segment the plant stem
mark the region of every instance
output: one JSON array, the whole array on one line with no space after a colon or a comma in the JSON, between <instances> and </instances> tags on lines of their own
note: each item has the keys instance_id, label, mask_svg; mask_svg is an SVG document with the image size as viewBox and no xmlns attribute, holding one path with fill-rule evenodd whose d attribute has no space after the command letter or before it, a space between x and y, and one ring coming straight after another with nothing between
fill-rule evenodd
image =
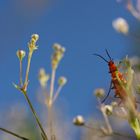
<instances>
[{"instance_id":1,"label":"plant stem","mask_svg":"<svg viewBox=\"0 0 140 140\"><path fill-rule=\"evenodd\" d=\"M53 98L53 103L54 103L59 95L62 88L62 86L59 86Z\"/></svg>"},{"instance_id":2,"label":"plant stem","mask_svg":"<svg viewBox=\"0 0 140 140\"><path fill-rule=\"evenodd\" d=\"M111 134L112 132L112 128L109 121L108 117L105 112L104 110L104 106L101 106L101 110L106 124L107 130L108 128L108 133Z\"/></svg>"},{"instance_id":3,"label":"plant stem","mask_svg":"<svg viewBox=\"0 0 140 140\"><path fill-rule=\"evenodd\" d=\"M27 85L28 81L29 72L30 68L30 66L32 55L33 52L31 51L29 51L28 58L28 62L26 71L26 75L24 85ZM26 88L25 87L25 89L26 89Z\"/></svg>"},{"instance_id":4,"label":"plant stem","mask_svg":"<svg viewBox=\"0 0 140 140\"><path fill-rule=\"evenodd\" d=\"M32 112L34 117L35 117L37 123L42 133L45 138L45 140L48 140L47 136L43 128L41 123L40 122L39 118L36 113L34 108L33 107L31 102L29 98L28 97L27 92L23 92L24 95L26 100L27 100L29 106Z\"/></svg>"},{"instance_id":5,"label":"plant stem","mask_svg":"<svg viewBox=\"0 0 140 140\"><path fill-rule=\"evenodd\" d=\"M111 135L115 135L118 136L131 138L136 139L134 138L136 137L132 136L126 134L122 134L118 132L113 131ZM88 129L94 131L94 130L98 131L102 131L102 129L98 128L92 127L86 124L85 124L82 126ZM107 136L109 136L108 134Z\"/></svg>"},{"instance_id":6,"label":"plant stem","mask_svg":"<svg viewBox=\"0 0 140 140\"><path fill-rule=\"evenodd\" d=\"M137 140L140 140L140 127L139 120L136 118L134 118L130 120L129 123L131 127L135 133L135 134L137 138Z\"/></svg>"},{"instance_id":7,"label":"plant stem","mask_svg":"<svg viewBox=\"0 0 140 140\"><path fill-rule=\"evenodd\" d=\"M112 134L113 131L111 126L107 115L105 111L105 105L101 103L100 99L98 98L99 105L100 107L100 111L101 111L104 118L107 129L108 133L111 134Z\"/></svg>"},{"instance_id":8,"label":"plant stem","mask_svg":"<svg viewBox=\"0 0 140 140\"><path fill-rule=\"evenodd\" d=\"M98 128L94 128L86 124L85 124L82 126L90 130L96 130L100 131L102 129Z\"/></svg>"},{"instance_id":9,"label":"plant stem","mask_svg":"<svg viewBox=\"0 0 140 140\"><path fill-rule=\"evenodd\" d=\"M22 61L20 61L20 76L19 74L20 78L20 85L22 88L23 83L22 78Z\"/></svg>"},{"instance_id":10,"label":"plant stem","mask_svg":"<svg viewBox=\"0 0 140 140\"><path fill-rule=\"evenodd\" d=\"M50 140L55 140L56 139L53 129L53 120L52 122L53 117L52 108L54 106L50 105L52 106L48 106L48 112L49 124L50 136Z\"/></svg>"},{"instance_id":11,"label":"plant stem","mask_svg":"<svg viewBox=\"0 0 140 140\"><path fill-rule=\"evenodd\" d=\"M0 128L0 130L14 136L20 139L25 140L29 140L29 139L21 136L15 133L3 128Z\"/></svg>"},{"instance_id":12,"label":"plant stem","mask_svg":"<svg viewBox=\"0 0 140 140\"><path fill-rule=\"evenodd\" d=\"M135 139L136 137L125 134L122 134L118 132L113 132L113 135L115 135L123 137L131 138Z\"/></svg>"},{"instance_id":13,"label":"plant stem","mask_svg":"<svg viewBox=\"0 0 140 140\"><path fill-rule=\"evenodd\" d=\"M51 140L55 139L55 135L53 135L53 130L52 117L52 107L53 103L54 99L53 101L54 97L53 99L54 87L55 77L56 69L52 68L51 80L50 87L50 95L48 105L48 110L49 120L50 134L50 138Z\"/></svg>"},{"instance_id":14,"label":"plant stem","mask_svg":"<svg viewBox=\"0 0 140 140\"><path fill-rule=\"evenodd\" d=\"M48 119L49 123L49 127L50 135L50 140L51 140L52 134L52 107L50 106L48 106L48 115L49 121Z\"/></svg>"},{"instance_id":15,"label":"plant stem","mask_svg":"<svg viewBox=\"0 0 140 140\"><path fill-rule=\"evenodd\" d=\"M53 97L54 88L55 74L56 70L54 69L52 69L51 81L50 88L50 93L49 104L51 107L52 103Z\"/></svg>"},{"instance_id":16,"label":"plant stem","mask_svg":"<svg viewBox=\"0 0 140 140\"><path fill-rule=\"evenodd\" d=\"M134 7L132 3L132 0L127 0L127 3L128 7L127 5L128 9L127 7L128 10L132 15L133 16L137 19L140 20L140 16L139 13Z\"/></svg>"}]
</instances>

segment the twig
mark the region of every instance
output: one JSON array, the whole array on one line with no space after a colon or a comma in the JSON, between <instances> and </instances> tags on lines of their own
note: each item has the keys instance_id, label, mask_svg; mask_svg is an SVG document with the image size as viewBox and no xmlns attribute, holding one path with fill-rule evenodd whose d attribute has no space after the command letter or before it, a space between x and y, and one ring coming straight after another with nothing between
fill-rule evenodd
<instances>
[{"instance_id":1,"label":"twig","mask_svg":"<svg viewBox=\"0 0 140 140\"><path fill-rule=\"evenodd\" d=\"M53 98L53 103L54 103L59 95L62 88L62 86L59 86Z\"/></svg>"},{"instance_id":2,"label":"twig","mask_svg":"<svg viewBox=\"0 0 140 140\"><path fill-rule=\"evenodd\" d=\"M29 140L29 139L19 135L13 132L3 128L0 128L0 130L14 136L20 139L25 140Z\"/></svg>"},{"instance_id":3,"label":"twig","mask_svg":"<svg viewBox=\"0 0 140 140\"><path fill-rule=\"evenodd\" d=\"M101 113L102 112L105 122L107 129L109 134L112 134L113 131L111 126L107 115L105 111L105 105L101 103L100 99L98 97L98 101L100 108Z\"/></svg>"},{"instance_id":4,"label":"twig","mask_svg":"<svg viewBox=\"0 0 140 140\"><path fill-rule=\"evenodd\" d=\"M27 86L29 73L30 67L30 66L32 55L33 52L31 51L29 51L28 58L28 62L26 71L26 75L24 83L25 89L26 91Z\"/></svg>"},{"instance_id":5,"label":"twig","mask_svg":"<svg viewBox=\"0 0 140 140\"><path fill-rule=\"evenodd\" d=\"M27 92L22 93L24 94L25 98L26 99L33 114L40 129L45 138L45 140L48 140L47 136L43 128L41 123L40 122L39 118L36 113L34 108L33 107L31 102L29 98L28 97Z\"/></svg>"},{"instance_id":6,"label":"twig","mask_svg":"<svg viewBox=\"0 0 140 140\"><path fill-rule=\"evenodd\" d=\"M20 61L20 76L19 74L20 78L20 85L22 88L23 83L22 78L22 61Z\"/></svg>"},{"instance_id":7,"label":"twig","mask_svg":"<svg viewBox=\"0 0 140 140\"><path fill-rule=\"evenodd\" d=\"M54 88L55 74L56 70L54 69L52 69L51 81L50 88L50 94L49 105L51 106L52 105L53 95Z\"/></svg>"},{"instance_id":8,"label":"twig","mask_svg":"<svg viewBox=\"0 0 140 140\"><path fill-rule=\"evenodd\" d=\"M136 137L125 134L122 134L118 132L113 131L112 134L106 135L105 136L117 135L118 136L124 137L133 138L133 139L136 138ZM83 127L84 127L91 130L101 131L102 133L102 129L100 128L94 128L86 124L84 124ZM105 134L104 131L103 134Z\"/></svg>"},{"instance_id":9,"label":"twig","mask_svg":"<svg viewBox=\"0 0 140 140\"><path fill-rule=\"evenodd\" d=\"M124 137L133 138L133 139L136 138L136 137L125 134L122 134L118 132L113 132L113 135L116 135Z\"/></svg>"},{"instance_id":10,"label":"twig","mask_svg":"<svg viewBox=\"0 0 140 140\"><path fill-rule=\"evenodd\" d=\"M49 120L50 130L50 134L51 138L50 139L52 140L53 138L53 129L52 116L52 109L53 101L54 87L55 77L56 69L52 69L51 79L50 88L50 95L48 104L48 108Z\"/></svg>"}]
</instances>

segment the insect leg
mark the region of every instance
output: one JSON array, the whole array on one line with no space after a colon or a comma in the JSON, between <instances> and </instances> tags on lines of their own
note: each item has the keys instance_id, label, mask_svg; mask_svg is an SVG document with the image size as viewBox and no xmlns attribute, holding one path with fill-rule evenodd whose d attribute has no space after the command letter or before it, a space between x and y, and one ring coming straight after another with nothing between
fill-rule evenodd
<instances>
[{"instance_id":1,"label":"insect leg","mask_svg":"<svg viewBox=\"0 0 140 140\"><path fill-rule=\"evenodd\" d=\"M110 85L108 92L106 96L102 101L101 103L102 103L106 100L110 93L112 89L112 84L113 84L111 80Z\"/></svg>"}]
</instances>

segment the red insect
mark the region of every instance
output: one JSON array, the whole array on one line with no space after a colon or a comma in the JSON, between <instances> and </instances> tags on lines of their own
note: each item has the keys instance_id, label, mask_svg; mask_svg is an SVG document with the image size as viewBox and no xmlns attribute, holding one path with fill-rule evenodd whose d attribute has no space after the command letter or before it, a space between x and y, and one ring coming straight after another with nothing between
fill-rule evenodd
<instances>
[{"instance_id":1,"label":"red insect","mask_svg":"<svg viewBox=\"0 0 140 140\"><path fill-rule=\"evenodd\" d=\"M106 62L108 63L109 71L109 72L111 75L111 81L109 90L106 96L103 100L102 103L106 100L110 93L111 89L114 89L115 95L113 96L122 99L120 100L125 100L127 96L126 92L125 91L125 90L120 83L120 81L124 84L126 84L127 83L124 77L123 76L123 75L118 69L113 60L110 56L107 50L106 51L106 52L109 58L109 60L108 62L105 58L98 54L93 54L101 58Z\"/></svg>"}]
</instances>

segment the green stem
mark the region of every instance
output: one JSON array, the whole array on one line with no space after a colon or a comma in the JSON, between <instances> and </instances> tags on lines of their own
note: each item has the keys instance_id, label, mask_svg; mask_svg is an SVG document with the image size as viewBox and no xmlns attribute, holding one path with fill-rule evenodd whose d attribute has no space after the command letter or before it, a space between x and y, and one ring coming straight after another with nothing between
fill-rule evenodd
<instances>
[{"instance_id":1,"label":"green stem","mask_svg":"<svg viewBox=\"0 0 140 140\"><path fill-rule=\"evenodd\" d=\"M0 130L14 136L20 139L25 140L29 140L29 139L21 136L15 133L3 128L0 128Z\"/></svg>"},{"instance_id":2,"label":"green stem","mask_svg":"<svg viewBox=\"0 0 140 140\"><path fill-rule=\"evenodd\" d=\"M137 140L140 140L140 126L139 122L137 118L135 118L131 120L130 121L129 123L131 127L134 131L137 138Z\"/></svg>"},{"instance_id":3,"label":"green stem","mask_svg":"<svg viewBox=\"0 0 140 140\"><path fill-rule=\"evenodd\" d=\"M24 85L23 84L22 77L22 61L20 61L20 86Z\"/></svg>"},{"instance_id":4,"label":"green stem","mask_svg":"<svg viewBox=\"0 0 140 140\"><path fill-rule=\"evenodd\" d=\"M39 118L36 113L34 108L33 107L31 102L29 98L28 97L26 92L23 92L24 95L27 101L32 112L34 117L35 117L37 123L41 131L43 136L44 136L45 140L48 140L47 136L43 128L41 123L40 122Z\"/></svg>"},{"instance_id":5,"label":"green stem","mask_svg":"<svg viewBox=\"0 0 140 140\"><path fill-rule=\"evenodd\" d=\"M140 140L140 130L134 130L137 138L137 140Z\"/></svg>"},{"instance_id":6,"label":"green stem","mask_svg":"<svg viewBox=\"0 0 140 140\"><path fill-rule=\"evenodd\" d=\"M28 58L28 62L26 71L26 75L24 85L26 86L25 89L27 88L28 79L30 67L31 60L33 52L31 51L29 51Z\"/></svg>"}]
</instances>

